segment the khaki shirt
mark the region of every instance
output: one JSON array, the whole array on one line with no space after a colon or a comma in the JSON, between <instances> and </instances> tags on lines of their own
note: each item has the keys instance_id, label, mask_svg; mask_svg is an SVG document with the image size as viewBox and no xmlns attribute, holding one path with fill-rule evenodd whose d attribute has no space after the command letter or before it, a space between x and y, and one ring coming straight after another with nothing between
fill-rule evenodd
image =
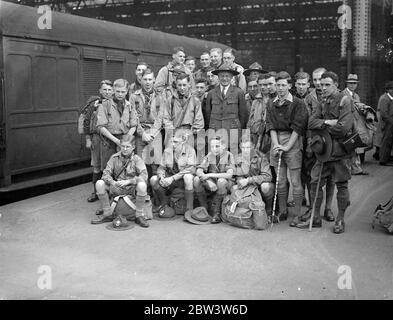
<instances>
[{"instance_id":1,"label":"khaki shirt","mask_svg":"<svg viewBox=\"0 0 393 320\"><path fill-rule=\"evenodd\" d=\"M97 121L97 127L98 131L104 126L110 133L114 135L123 134L127 134L130 129L137 126L137 115L135 111L136 110L132 110L131 105L129 101L125 101L124 109L122 114L120 114L117 104L111 99L109 100L105 100L98 106Z\"/></svg>"},{"instance_id":2,"label":"khaki shirt","mask_svg":"<svg viewBox=\"0 0 393 320\"><path fill-rule=\"evenodd\" d=\"M115 181L131 179L135 177L140 177L147 183L148 175L147 170L145 164L141 158L137 155L133 154L128 158L121 155L121 151L113 155L108 161L107 165L103 172L102 180L104 180L107 184L111 184ZM123 166L128 162L127 167L122 171Z\"/></svg>"},{"instance_id":3,"label":"khaki shirt","mask_svg":"<svg viewBox=\"0 0 393 320\"><path fill-rule=\"evenodd\" d=\"M154 132L149 132L153 134L161 129L162 123L161 108L162 100L159 96L152 92L152 97L150 101L145 101L145 97L141 89L134 92L136 93L130 95L130 101L133 114L136 113L138 117L137 133L140 137L147 129L154 129Z\"/></svg>"},{"instance_id":4,"label":"khaki shirt","mask_svg":"<svg viewBox=\"0 0 393 320\"><path fill-rule=\"evenodd\" d=\"M272 176L270 166L267 157L263 154L257 151L252 150L249 159L245 158L242 154L238 154L235 159L236 169L234 175L238 178L248 178L250 184L260 185L264 182L272 182Z\"/></svg>"},{"instance_id":5,"label":"khaki shirt","mask_svg":"<svg viewBox=\"0 0 393 320\"><path fill-rule=\"evenodd\" d=\"M204 173L227 173L227 171L231 169L235 172L235 162L234 157L232 153L228 151L225 151L221 156L217 156L217 157L211 152L210 152L204 157L202 161L197 167L197 169L203 169Z\"/></svg>"},{"instance_id":6,"label":"khaki shirt","mask_svg":"<svg viewBox=\"0 0 393 320\"><path fill-rule=\"evenodd\" d=\"M194 149L189 144L185 143L182 148L181 153L177 154L172 147L165 149L163 155L161 159L161 163L157 171L157 177L162 178L173 176L177 180L181 179L186 174L195 174L196 168L196 154Z\"/></svg>"},{"instance_id":7,"label":"khaki shirt","mask_svg":"<svg viewBox=\"0 0 393 320\"><path fill-rule=\"evenodd\" d=\"M204 129L204 121L201 104L200 100L196 97L190 94L182 100L180 99L176 90L170 91L166 89L166 94L162 97L166 100L163 104L162 118L164 129L175 129L183 127L190 129L195 133L196 133L202 129Z\"/></svg>"}]
</instances>

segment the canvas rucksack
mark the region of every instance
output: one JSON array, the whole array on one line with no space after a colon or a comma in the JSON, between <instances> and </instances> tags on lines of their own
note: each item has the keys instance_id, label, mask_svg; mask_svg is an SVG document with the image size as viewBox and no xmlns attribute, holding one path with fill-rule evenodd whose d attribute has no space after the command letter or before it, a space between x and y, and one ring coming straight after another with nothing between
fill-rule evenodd
<instances>
[{"instance_id":1,"label":"canvas rucksack","mask_svg":"<svg viewBox=\"0 0 393 320\"><path fill-rule=\"evenodd\" d=\"M86 122L89 121L89 130L91 130L91 118L92 114L97 112L97 105L100 98L99 96L93 96L88 99L88 100L86 104L81 108L78 119L78 133L81 134L89 134L92 132L86 132ZM92 113L90 109L94 107L93 113Z\"/></svg>"},{"instance_id":2,"label":"canvas rucksack","mask_svg":"<svg viewBox=\"0 0 393 320\"><path fill-rule=\"evenodd\" d=\"M352 131L352 133L343 143L349 153L357 148L364 147L368 147L372 146L374 132L376 131L376 127L372 121L368 121L366 116L369 111L374 109L370 107L358 102L354 102L352 105L352 113L354 117L354 121ZM340 106L343 102L344 96L341 100Z\"/></svg>"},{"instance_id":3,"label":"canvas rucksack","mask_svg":"<svg viewBox=\"0 0 393 320\"><path fill-rule=\"evenodd\" d=\"M393 234L393 196L387 203L383 204L379 204L375 210L373 216L372 226L373 230L375 228L375 224L377 223L384 228L390 233Z\"/></svg>"},{"instance_id":4,"label":"canvas rucksack","mask_svg":"<svg viewBox=\"0 0 393 320\"><path fill-rule=\"evenodd\" d=\"M265 206L257 186L251 185L243 189L239 189L234 191L229 195L224 198L222 205L222 211L221 216L223 221L235 226L243 228L262 230L266 229L268 224L268 218L266 213Z\"/></svg>"},{"instance_id":5,"label":"canvas rucksack","mask_svg":"<svg viewBox=\"0 0 393 320\"><path fill-rule=\"evenodd\" d=\"M130 195L119 195L121 196L116 196L113 200L111 204L111 208L114 217L118 216L122 216L131 221L135 220L136 216L136 208L134 203ZM153 219L152 207L152 203L149 196L146 196L145 203L143 210L143 215L145 219Z\"/></svg>"}]
</instances>

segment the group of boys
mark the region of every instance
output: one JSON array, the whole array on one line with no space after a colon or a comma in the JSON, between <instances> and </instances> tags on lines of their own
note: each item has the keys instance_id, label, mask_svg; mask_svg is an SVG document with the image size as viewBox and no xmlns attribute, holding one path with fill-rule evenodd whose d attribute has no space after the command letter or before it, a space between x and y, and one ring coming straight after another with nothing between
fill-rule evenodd
<instances>
[{"instance_id":1,"label":"group of boys","mask_svg":"<svg viewBox=\"0 0 393 320\"><path fill-rule=\"evenodd\" d=\"M292 88L292 77L285 71L275 72L264 70L260 64L254 63L246 70L235 62L234 51L214 48L200 56L201 68L197 71L195 57L186 57L184 48L178 47L173 50L173 60L159 70L157 76L146 63L139 63L136 68L136 82L130 85L125 79L118 79L112 84L106 80L100 84L100 96L91 104L90 113L97 117L86 117L86 146L91 149L94 191L87 201L100 200L101 207L92 223L98 224L114 220L110 199L117 195L130 195L135 203L136 222L143 227L150 226L142 210L149 192L154 200L154 210L162 219L173 215L170 198L174 189L182 189L188 212L193 210L196 197L200 207L207 208L210 223L221 223L221 205L226 194L251 185L257 185L265 203L267 215L275 222L288 219L288 206L294 206L294 216L289 226L302 228L323 226L320 211L325 185L326 200L323 217L328 221L336 221L332 232L341 233L345 231L344 214L350 203L348 181L351 177L350 164L353 153L343 148L342 142L352 133L354 120L352 112L353 99L338 89L338 78L336 74L323 68L315 69L311 76L314 88L310 89L310 75L299 71L294 77L294 88ZM306 202L305 189L307 189L309 204L315 203L314 215L309 209L302 214L302 205ZM335 186L337 190L338 215L334 216L331 207ZM288 202L289 185L292 186L293 203ZM272 208L276 192L278 207ZM208 205L207 196L211 198Z\"/></svg>"}]
</instances>

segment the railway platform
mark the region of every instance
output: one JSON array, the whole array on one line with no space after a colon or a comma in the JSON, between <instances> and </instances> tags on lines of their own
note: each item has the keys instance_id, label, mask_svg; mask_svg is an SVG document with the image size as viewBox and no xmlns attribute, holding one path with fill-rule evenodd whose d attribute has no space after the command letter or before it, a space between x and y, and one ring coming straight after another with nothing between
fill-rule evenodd
<instances>
[{"instance_id":1,"label":"railway platform","mask_svg":"<svg viewBox=\"0 0 393 320\"><path fill-rule=\"evenodd\" d=\"M346 232L338 235L332 233L333 224L324 221L321 229L311 231L288 227L288 221L273 226L272 230L259 231L239 229L225 224L197 226L184 222L181 216L171 221L150 220L150 228L145 229L135 225L131 230L116 232L107 230L104 225L91 225L90 221L99 203L89 203L85 200L91 191L91 184L87 183L10 204L0 207L0 299L389 299L393 299L393 237L379 228L371 229L372 212L378 203L387 201L393 191L393 171L391 167L382 167L370 160L365 167L370 176L354 176L350 182L351 204L346 217ZM42 275L50 275L50 287L42 288Z\"/></svg>"}]
</instances>

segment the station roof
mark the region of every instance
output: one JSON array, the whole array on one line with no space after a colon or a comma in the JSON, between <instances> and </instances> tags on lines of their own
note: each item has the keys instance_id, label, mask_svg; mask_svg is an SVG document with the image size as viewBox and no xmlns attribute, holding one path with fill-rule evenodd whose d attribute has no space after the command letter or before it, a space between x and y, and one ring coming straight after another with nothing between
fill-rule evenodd
<instances>
[{"instance_id":1,"label":"station roof","mask_svg":"<svg viewBox=\"0 0 393 320\"><path fill-rule=\"evenodd\" d=\"M56 12L52 12L51 29L40 29L38 26L38 20L43 14L38 13L37 8L19 5L3 1L0 1L0 30L3 35L7 36L54 41L69 42L73 44L79 44L138 51L153 52L171 55L173 47L180 46L184 47L187 54L194 54L201 53L201 48L209 49L215 47L219 47L224 49L229 47L219 43L186 37L162 32L100 20Z\"/></svg>"}]
</instances>

